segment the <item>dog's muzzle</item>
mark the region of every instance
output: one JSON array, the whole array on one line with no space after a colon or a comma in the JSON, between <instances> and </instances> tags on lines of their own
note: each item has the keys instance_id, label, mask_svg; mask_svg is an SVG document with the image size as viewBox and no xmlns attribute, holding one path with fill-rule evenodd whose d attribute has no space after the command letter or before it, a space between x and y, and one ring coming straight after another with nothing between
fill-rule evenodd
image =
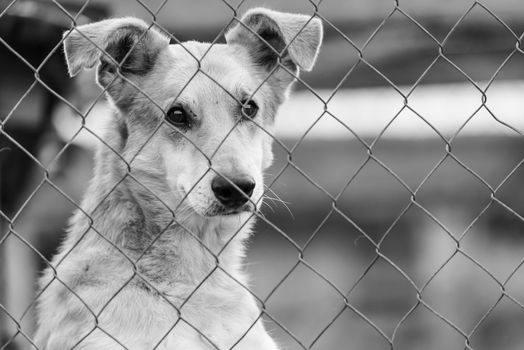
<instances>
[{"instance_id":1,"label":"dog's muzzle","mask_svg":"<svg viewBox=\"0 0 524 350\"><path fill-rule=\"evenodd\" d=\"M225 207L232 210L240 208L249 201L256 185L254 180L251 176L231 177L225 178L221 176L217 176L212 180L211 187L213 192L217 200Z\"/></svg>"}]
</instances>

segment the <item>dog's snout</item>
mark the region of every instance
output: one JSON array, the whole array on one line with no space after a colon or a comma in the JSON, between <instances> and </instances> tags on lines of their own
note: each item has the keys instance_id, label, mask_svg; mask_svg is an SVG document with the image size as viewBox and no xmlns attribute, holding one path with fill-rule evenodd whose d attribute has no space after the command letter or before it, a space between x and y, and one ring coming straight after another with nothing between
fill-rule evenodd
<instances>
[{"instance_id":1,"label":"dog's snout","mask_svg":"<svg viewBox=\"0 0 524 350\"><path fill-rule=\"evenodd\" d=\"M249 176L240 177L227 179L221 176L218 176L213 179L211 186L216 198L225 206L231 208L237 208L246 203L253 193L256 184L253 178Z\"/></svg>"}]
</instances>

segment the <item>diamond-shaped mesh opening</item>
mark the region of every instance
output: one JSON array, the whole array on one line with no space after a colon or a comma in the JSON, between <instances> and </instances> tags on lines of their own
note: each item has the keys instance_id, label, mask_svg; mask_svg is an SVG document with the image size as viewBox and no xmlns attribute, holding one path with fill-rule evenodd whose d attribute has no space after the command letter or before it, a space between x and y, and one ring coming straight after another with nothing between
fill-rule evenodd
<instances>
[{"instance_id":1,"label":"diamond-shaped mesh opening","mask_svg":"<svg viewBox=\"0 0 524 350\"><path fill-rule=\"evenodd\" d=\"M373 148L373 153L378 159L401 179L413 190L417 188L445 154L445 144L441 139L435 138L431 138L421 145L416 139L412 140L389 138L378 139ZM395 132L395 128L406 130L400 125L407 123L418 126L422 130L413 130L414 134L425 129L429 132L433 131L416 115L410 111L406 111L400 115L390 127L386 130L385 135L392 134ZM416 161L415 165L411 162Z\"/></svg>"},{"instance_id":2,"label":"diamond-shaped mesh opening","mask_svg":"<svg viewBox=\"0 0 524 350\"><path fill-rule=\"evenodd\" d=\"M416 290L411 281L401 274L390 262L383 259L378 259L373 264L349 295L349 302L390 338L397 324L410 309L412 300L416 297Z\"/></svg>"},{"instance_id":3,"label":"diamond-shaped mesh opening","mask_svg":"<svg viewBox=\"0 0 524 350\"><path fill-rule=\"evenodd\" d=\"M522 267L523 262L521 260L511 272L508 276L505 281L505 285L507 289L507 293L510 297L509 298L514 304L520 307L524 299L524 294L522 291L522 276L524 275L524 271Z\"/></svg>"},{"instance_id":4,"label":"diamond-shaped mesh opening","mask_svg":"<svg viewBox=\"0 0 524 350\"><path fill-rule=\"evenodd\" d=\"M505 209L499 205L494 204L485 211L477 222L466 232L464 237L461 241L461 248L494 276L498 280L502 283L508 278L513 269L508 266L516 267L522 260L522 252L517 248L521 243L522 238L520 234L523 224L518 218L505 215ZM497 240L492 239L496 233ZM492 254L487 254L488 250Z\"/></svg>"},{"instance_id":5,"label":"diamond-shaped mesh opening","mask_svg":"<svg viewBox=\"0 0 524 350\"><path fill-rule=\"evenodd\" d=\"M380 233L379 238L380 252L392 262L396 267L402 271L418 286L420 285L421 268L424 264L420 263L415 266L412 264L413 260L419 261L418 251L420 246L419 239L424 240L425 235L425 231L421 229L419 225L427 216L416 207L406 200L402 208L402 212L391 217L387 223L387 229Z\"/></svg>"},{"instance_id":6,"label":"diamond-shaped mesh opening","mask_svg":"<svg viewBox=\"0 0 524 350\"><path fill-rule=\"evenodd\" d=\"M378 332L365 321L360 315L347 307L329 326L326 331L319 335L311 348L314 349L335 348L341 344L351 344L352 347L359 348L370 346L377 349L386 349L390 348L389 342L383 335Z\"/></svg>"},{"instance_id":7,"label":"diamond-shaped mesh opening","mask_svg":"<svg viewBox=\"0 0 524 350\"><path fill-rule=\"evenodd\" d=\"M355 173L348 176L347 185L341 189L340 201L347 204L349 210L343 212L350 217L356 216L373 223L373 208L384 212L386 217L395 217L399 215L403 209L404 205L393 205L393 202L407 205L411 195L409 190L398 179L385 164L374 158L368 158ZM386 221L373 232L379 237L385 232L389 223ZM360 199L365 195L368 199L363 206ZM381 223L375 221L376 225ZM371 189L377 189L377 191Z\"/></svg>"},{"instance_id":8,"label":"diamond-shaped mesh opening","mask_svg":"<svg viewBox=\"0 0 524 350\"><path fill-rule=\"evenodd\" d=\"M342 290L345 291L349 290L372 259L376 256L373 244L366 238L361 233L358 229L346 221L344 217L334 212L325 220L318 225L318 230L312 232L303 250L305 259L320 273ZM376 229L370 224L363 224L363 229L367 232L372 232ZM329 257L324 256L326 251L332 252Z\"/></svg>"},{"instance_id":9,"label":"diamond-shaped mesh opening","mask_svg":"<svg viewBox=\"0 0 524 350\"><path fill-rule=\"evenodd\" d=\"M322 146L322 139L318 140L313 139L309 140L307 136L304 140L293 152L293 163L315 183L329 193L334 196L339 193L348 180L348 174L352 174L358 171L362 163L367 157L365 148L360 141L345 139L351 134L347 132L343 140L336 142L328 149ZM325 174L321 169L328 168L333 165L333 159L337 159L341 161L339 171L329 174ZM322 123L318 123L318 127L322 128ZM327 115L325 121L327 121Z\"/></svg>"},{"instance_id":10,"label":"diamond-shaped mesh opening","mask_svg":"<svg viewBox=\"0 0 524 350\"><path fill-rule=\"evenodd\" d=\"M453 154L483 179L492 187L498 187L522 160L524 153L519 151L519 145L522 145L522 141L518 138L506 138L496 135L492 140L492 146L488 148L482 145L480 140L476 139L464 140L459 139L453 143ZM492 165L488 166L485 162L485 157L497 154ZM516 173L506 181L518 181L519 175ZM484 156L477 154L477 149L482 149ZM504 185L498 191L499 195L502 194ZM493 127L500 128L500 123ZM517 167L516 172L520 171Z\"/></svg>"},{"instance_id":11,"label":"diamond-shaped mesh opening","mask_svg":"<svg viewBox=\"0 0 524 350\"><path fill-rule=\"evenodd\" d=\"M449 260L439 272L426 287L422 295L422 300L444 317L463 331L467 331L473 328L485 312L497 301L501 294L500 287L487 272L478 266L468 258L459 252ZM450 289L446 286L452 282L456 288Z\"/></svg>"},{"instance_id":12,"label":"diamond-shaped mesh opening","mask_svg":"<svg viewBox=\"0 0 524 350\"><path fill-rule=\"evenodd\" d=\"M524 315L522 310L514 309L514 304L506 298L502 298L498 304L492 309L480 323L470 339L473 347L480 349L488 349L496 347L511 349L515 349L524 344L522 335L514 325L522 321ZM499 335L496 338L490 335L495 334Z\"/></svg>"},{"instance_id":13,"label":"diamond-shaped mesh opening","mask_svg":"<svg viewBox=\"0 0 524 350\"><path fill-rule=\"evenodd\" d=\"M266 304L268 312L280 322L285 325L293 325L288 329L302 342L308 344L312 342L314 338L331 319L344 305L341 297L330 285L326 283L318 276L305 266L299 265L294 271L278 288L270 298ZM308 304L309 308L302 308L303 304ZM288 302L293 299L293 303Z\"/></svg>"},{"instance_id":14,"label":"diamond-shaped mesh opening","mask_svg":"<svg viewBox=\"0 0 524 350\"><path fill-rule=\"evenodd\" d=\"M399 85L407 85L415 82L437 56L439 47L432 37L417 25L411 18L407 17L399 11L395 11L377 31L363 50L363 55L366 60L389 79L393 83ZM406 39L400 42L393 40L398 37L402 37ZM411 59L414 57L418 58L412 62ZM398 69L399 66L405 69Z\"/></svg>"},{"instance_id":15,"label":"diamond-shaped mesh opening","mask_svg":"<svg viewBox=\"0 0 524 350\"><path fill-rule=\"evenodd\" d=\"M511 208L514 208L515 211L522 216L524 212L524 204L522 198L517 195L517 193L511 191L511 186L520 186L522 179L522 175L524 170L522 166L520 161L512 170L511 175L503 180L497 187L497 192L496 196L501 199L501 201ZM507 211L503 211L501 212L507 213Z\"/></svg>"},{"instance_id":16,"label":"diamond-shaped mesh opening","mask_svg":"<svg viewBox=\"0 0 524 350\"><path fill-rule=\"evenodd\" d=\"M398 263L401 270L411 277L416 285L422 287L434 278L437 273L438 276L440 269L457 253L457 247L456 240L449 236L457 233L460 229L461 222L457 222L457 218L450 215L441 219L445 225L444 227L418 208L413 207L407 212L408 217L414 217L414 221L418 224L412 230L411 234L413 238L411 242L416 248L413 253L414 255L414 260L419 263L413 265L409 259L399 260L398 258L392 260ZM385 239L391 241L395 241L397 236L391 235Z\"/></svg>"},{"instance_id":17,"label":"diamond-shaped mesh opening","mask_svg":"<svg viewBox=\"0 0 524 350\"><path fill-rule=\"evenodd\" d=\"M348 2L331 2L321 1L319 5L319 13L334 24L333 30L337 31L351 39L359 47L364 44L376 29L390 14L394 8L394 4L385 2L367 3L362 0ZM327 30L330 30L328 26Z\"/></svg>"},{"instance_id":18,"label":"diamond-shaped mesh opening","mask_svg":"<svg viewBox=\"0 0 524 350\"><path fill-rule=\"evenodd\" d=\"M455 329L444 321L433 312L421 304L413 304L414 307L398 325L393 342L394 348L405 349L403 348L416 349L422 348L427 349L437 349L441 346L448 348L463 348L465 341L463 336Z\"/></svg>"},{"instance_id":19,"label":"diamond-shaped mesh opening","mask_svg":"<svg viewBox=\"0 0 524 350\"><path fill-rule=\"evenodd\" d=\"M444 52L447 57L474 80L487 80L494 70L493 68L501 64L508 55L514 50L516 39L515 33L508 29L504 22L492 14L484 7L477 5L472 8L461 20L447 38L443 46ZM477 61L473 64L470 62L463 62L463 57L469 54L473 54L477 57ZM478 38L478 41L471 40L472 36ZM489 46L489 50L485 49ZM476 34L471 35L472 32Z\"/></svg>"},{"instance_id":20,"label":"diamond-shaped mesh opening","mask_svg":"<svg viewBox=\"0 0 524 350\"><path fill-rule=\"evenodd\" d=\"M243 13L262 3L254 0L216 0L204 5L190 1L115 1L106 7L103 3L16 0L0 2L0 195L0 349L80 348L100 341L119 349L201 347L223 350L261 347L265 349L522 349L523 341L518 326L523 321L523 241L524 203L521 196L523 163L522 82L522 7L517 0L437 3L411 0L368 4L364 1L317 0L269 1L265 5L305 17L278 14L265 24L257 22L263 14L247 20ZM198 212L203 195L223 201L209 179L223 178L230 191L247 192L229 172L243 161L224 156L243 153L249 171L267 166L270 141L276 158L264 176L263 205L248 197L249 214ZM138 16L146 23L131 36L99 35L108 28L79 27L107 17ZM76 35L69 60L85 39L88 47L78 59L94 69L69 80L62 45ZM170 38L170 49L155 56L140 49L155 42L154 31ZM314 69L308 73L315 49L315 20L323 21L324 37ZM174 186L172 171L188 166L194 171ZM216 119L215 128L193 135L195 125ZM180 125L180 107L192 113L192 125ZM159 61L166 67L151 82L147 76ZM276 125L255 115L270 110L276 115ZM263 39L256 50L245 49L257 39ZM53 314L36 325L36 314ZM245 243L253 230L258 233L247 247ZM52 300L61 300L55 310L48 309ZM228 29L229 52L222 46ZM223 72L219 69L232 64L237 68ZM112 40L127 46L115 50ZM101 89L94 82L98 77L105 88ZM110 69L111 83L103 80ZM264 48L264 40L277 49ZM285 91L293 79L295 88Z\"/></svg>"},{"instance_id":21,"label":"diamond-shaped mesh opening","mask_svg":"<svg viewBox=\"0 0 524 350\"><path fill-rule=\"evenodd\" d=\"M280 234L280 232L267 224L259 223L256 228L262 233L253 237L253 241L252 246L259 249L248 249L248 259L247 269L253 278L250 284L253 290L260 298L265 299L270 295L274 288L288 273L297 263L298 252L296 247ZM302 238L290 233L293 240ZM269 220L274 220L269 216Z\"/></svg>"},{"instance_id":22,"label":"diamond-shaped mesh opening","mask_svg":"<svg viewBox=\"0 0 524 350\"><path fill-rule=\"evenodd\" d=\"M318 58L319 62L324 62L329 69L322 75L313 73L306 75L306 80L310 76L316 80L320 86L327 89L332 88L331 82L335 81L343 86L348 87L358 86L365 79L369 77L369 70L362 69L358 51L352 41L332 29L331 34L333 38L323 49Z\"/></svg>"},{"instance_id":23,"label":"diamond-shaped mesh opening","mask_svg":"<svg viewBox=\"0 0 524 350\"><path fill-rule=\"evenodd\" d=\"M495 81L495 86L497 82L501 85L501 89L505 87L504 81L508 80L521 79L522 67L524 63L524 59L523 55L519 53L517 49L517 45L515 45L515 50L510 53L506 58L500 65L493 75L492 79Z\"/></svg>"},{"instance_id":24,"label":"diamond-shaped mesh opening","mask_svg":"<svg viewBox=\"0 0 524 350\"><path fill-rule=\"evenodd\" d=\"M465 123L470 123L479 112L482 102L482 94L475 85L469 84L468 79L464 76L445 60L439 58L429 69L421 79L421 82L431 84L446 82L453 79L456 83L441 85L431 85L422 89L417 83L411 87L409 98L409 116L414 113L426 126L413 131L414 137L419 132L432 137L449 139L458 132ZM448 107L443 110L442 106Z\"/></svg>"},{"instance_id":25,"label":"diamond-shaped mesh opening","mask_svg":"<svg viewBox=\"0 0 524 350\"><path fill-rule=\"evenodd\" d=\"M435 201L435 193L439 193L442 197L446 197L454 204L460 203L460 201L475 201L468 206L468 211L460 214L464 216L462 225L459 229L463 231L474 218L490 201L490 189L471 172L466 169L454 159L446 157L432 173L422 185L417 193L416 201L419 207L425 212L427 216L438 221L446 227L448 214L453 211L446 208L449 207L441 203L443 202ZM449 182L442 182L443 178L448 176L453 177L455 181L452 186ZM459 232L452 233L458 238ZM449 209L455 206L450 204Z\"/></svg>"},{"instance_id":26,"label":"diamond-shaped mesh opening","mask_svg":"<svg viewBox=\"0 0 524 350\"><path fill-rule=\"evenodd\" d=\"M310 180L306 178L295 168L288 166L282 173L274 184L267 192L267 196L271 198L263 206L263 212L267 215L268 219L278 219L279 224L278 229L284 232L301 246L303 245L313 230L312 228L320 224L331 210L332 200L325 194L326 192L318 185L314 185ZM311 210L314 208L297 208L292 203L298 203L305 200L322 203L322 208L319 210ZM298 215L306 217L300 223L297 220ZM271 223L260 223L261 227L269 227ZM297 188L301 188L301 194L297 193Z\"/></svg>"}]
</instances>

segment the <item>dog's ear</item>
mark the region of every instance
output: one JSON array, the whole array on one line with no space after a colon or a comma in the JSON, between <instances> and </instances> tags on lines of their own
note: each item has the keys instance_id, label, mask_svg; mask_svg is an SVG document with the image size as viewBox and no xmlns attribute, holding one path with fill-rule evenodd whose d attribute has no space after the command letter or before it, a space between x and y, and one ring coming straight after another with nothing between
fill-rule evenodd
<instances>
[{"instance_id":1,"label":"dog's ear","mask_svg":"<svg viewBox=\"0 0 524 350\"><path fill-rule=\"evenodd\" d=\"M317 18L305 15L278 12L263 8L256 8L249 11L242 17L241 21L225 34L227 44L239 44L245 46L255 64L263 67L268 71L272 71L279 62L280 56L280 64L288 69L294 75L298 75L299 69L310 71L314 65L318 54L323 35L322 22ZM274 74L282 74L277 69Z\"/></svg>"},{"instance_id":2,"label":"dog's ear","mask_svg":"<svg viewBox=\"0 0 524 350\"><path fill-rule=\"evenodd\" d=\"M128 17L128 18L111 19L80 26L64 33L64 49L69 72L72 77L77 74L84 68L91 68L100 63L98 74L99 83L104 86L112 80L119 69L122 75L129 74L144 75L152 68L159 51L168 45L168 39L151 28L142 20Z\"/></svg>"}]
</instances>

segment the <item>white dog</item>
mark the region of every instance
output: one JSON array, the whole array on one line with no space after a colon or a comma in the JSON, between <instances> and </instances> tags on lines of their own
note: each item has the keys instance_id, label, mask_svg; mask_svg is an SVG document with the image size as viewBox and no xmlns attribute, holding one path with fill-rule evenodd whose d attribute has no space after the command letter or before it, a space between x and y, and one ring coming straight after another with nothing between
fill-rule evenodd
<instances>
[{"instance_id":1,"label":"white dog","mask_svg":"<svg viewBox=\"0 0 524 350\"><path fill-rule=\"evenodd\" d=\"M42 292L39 303L38 329L35 341L41 350L82 349L147 349L198 350L203 349L274 350L278 348L264 328L258 304L246 287L247 279L242 266L245 242L264 193L263 172L272 162L271 137L276 111L284 100L300 69L310 70L315 62L322 38L322 25L320 19L257 8L249 11L226 34L226 44L188 42L172 45L167 37L135 18L112 19L78 27L63 36L69 73L73 76L82 69L97 66L97 79L114 108L114 117L100 143L93 178L81 206L74 216L65 241L41 281Z\"/></svg>"}]
</instances>

